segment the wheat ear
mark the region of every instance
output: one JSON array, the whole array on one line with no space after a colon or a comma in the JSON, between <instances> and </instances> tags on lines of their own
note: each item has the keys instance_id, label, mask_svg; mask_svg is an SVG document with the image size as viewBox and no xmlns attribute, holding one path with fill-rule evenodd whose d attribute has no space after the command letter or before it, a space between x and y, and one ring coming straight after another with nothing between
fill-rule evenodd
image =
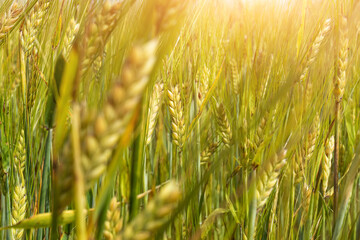
<instances>
[{"instance_id":1,"label":"wheat ear","mask_svg":"<svg viewBox=\"0 0 360 240\"><path fill-rule=\"evenodd\" d=\"M103 53L105 45L110 35L114 29L118 20L119 16L119 10L121 6L121 2L117 2L117 3L106 0L105 2L99 10L91 20L87 26L84 39L83 40L83 45L87 47L85 47L84 57L81 66L81 76L85 73L97 58Z\"/></svg>"},{"instance_id":2,"label":"wheat ear","mask_svg":"<svg viewBox=\"0 0 360 240\"><path fill-rule=\"evenodd\" d=\"M303 147L303 156L305 164L305 166L310 159L311 158L316 147L316 141L320 133L320 119L318 114L317 114L314 119L314 121L313 125L311 129L307 135L307 138Z\"/></svg>"},{"instance_id":3,"label":"wheat ear","mask_svg":"<svg viewBox=\"0 0 360 240\"><path fill-rule=\"evenodd\" d=\"M327 140L327 141L325 145L325 149L323 157L323 162L322 167L323 171L322 180L322 189L324 194L325 194L327 189L330 175L331 167L331 161L334 149L334 135Z\"/></svg>"},{"instance_id":4,"label":"wheat ear","mask_svg":"<svg viewBox=\"0 0 360 240\"><path fill-rule=\"evenodd\" d=\"M158 115L161 105L162 97L163 99L164 86L163 82L160 80L155 83L153 91L150 100L149 107L148 120L147 129L146 140L146 144L150 144L156 124Z\"/></svg>"},{"instance_id":5,"label":"wheat ear","mask_svg":"<svg viewBox=\"0 0 360 240\"><path fill-rule=\"evenodd\" d=\"M113 197L110 203L109 209L107 212L107 219L105 222L104 237L109 240L112 240L116 238L116 237L120 232L122 228L122 221L120 217L120 211L117 205L117 201L116 197Z\"/></svg>"},{"instance_id":6,"label":"wheat ear","mask_svg":"<svg viewBox=\"0 0 360 240\"><path fill-rule=\"evenodd\" d=\"M25 169L26 156L24 132L24 130L21 130L16 146L15 150L15 154L14 161L16 168L21 176L22 172L23 174Z\"/></svg>"},{"instance_id":7,"label":"wheat ear","mask_svg":"<svg viewBox=\"0 0 360 240\"><path fill-rule=\"evenodd\" d=\"M237 95L240 93L240 77L237 65L237 61L236 63L235 59L231 59L230 61L231 73L231 82L234 93Z\"/></svg>"},{"instance_id":8,"label":"wheat ear","mask_svg":"<svg viewBox=\"0 0 360 240\"><path fill-rule=\"evenodd\" d=\"M1 18L0 23L0 44L6 36L11 32L19 18L23 10L23 8L18 5L17 1L15 1L12 5L8 12L6 12L4 16Z\"/></svg>"},{"instance_id":9,"label":"wheat ear","mask_svg":"<svg viewBox=\"0 0 360 240\"><path fill-rule=\"evenodd\" d=\"M219 128L219 134L222 140L222 141L226 147L230 147L231 140L232 138L232 134L229 121L226 113L224 105L221 102L217 107L215 112L216 118L217 123Z\"/></svg>"},{"instance_id":10,"label":"wheat ear","mask_svg":"<svg viewBox=\"0 0 360 240\"><path fill-rule=\"evenodd\" d=\"M174 86L167 90L168 102L169 110L171 118L172 133L172 137L175 144L180 148L182 148L184 140L185 134L185 126L184 121L182 101L181 102L180 91L178 85Z\"/></svg>"},{"instance_id":11,"label":"wheat ear","mask_svg":"<svg viewBox=\"0 0 360 240\"><path fill-rule=\"evenodd\" d=\"M12 206L12 224L14 225L19 222L25 218L27 204L26 201L26 192L25 188L23 184L21 184L16 186L13 193ZM13 229L13 238L17 240L18 240L22 239L24 231L24 229Z\"/></svg>"},{"instance_id":12,"label":"wheat ear","mask_svg":"<svg viewBox=\"0 0 360 240\"><path fill-rule=\"evenodd\" d=\"M88 190L94 181L103 174L106 169L108 160L122 135L132 116L136 107L140 102L144 91L149 79L149 75L155 62L155 53L158 41L152 40L145 44L134 47L130 53L125 63L122 73L121 79L117 80L111 90L102 111L100 111L97 115L92 112L83 111L81 115L82 119L81 126L81 139L85 139L82 144L81 158L82 170L85 174L85 186ZM70 141L65 144L63 156L64 160L68 163L64 163L60 188L61 197L59 201L67 204L71 198L72 180L72 169L67 165L71 165L72 157L71 143Z\"/></svg>"},{"instance_id":13,"label":"wheat ear","mask_svg":"<svg viewBox=\"0 0 360 240\"><path fill-rule=\"evenodd\" d=\"M50 1L48 0L39 0L34 6L32 10L30 12L25 18L24 25L22 26L20 38L21 45L23 49L24 52L28 55L31 51L33 49L35 40L37 36L39 29L40 26L50 6Z\"/></svg>"},{"instance_id":14,"label":"wheat ear","mask_svg":"<svg viewBox=\"0 0 360 240\"><path fill-rule=\"evenodd\" d=\"M121 234L119 239L125 240L146 239L152 239L157 230L164 224L173 210L177 207L177 203L180 198L181 194L178 187L173 181L164 186L159 193L153 200L149 202L144 211L137 216L130 224L126 226L124 230Z\"/></svg>"},{"instance_id":15,"label":"wheat ear","mask_svg":"<svg viewBox=\"0 0 360 240\"><path fill-rule=\"evenodd\" d=\"M219 146L219 143L217 142L213 143L212 143L207 146L201 153L201 164L203 164L208 163L212 155L215 153Z\"/></svg>"},{"instance_id":16,"label":"wheat ear","mask_svg":"<svg viewBox=\"0 0 360 240\"><path fill-rule=\"evenodd\" d=\"M72 19L70 20L63 39L63 52L62 52L65 59L67 59L69 55L70 51L72 47L73 42L77 33L78 33L80 25L76 22L74 18L70 18Z\"/></svg>"},{"instance_id":17,"label":"wheat ear","mask_svg":"<svg viewBox=\"0 0 360 240\"><path fill-rule=\"evenodd\" d=\"M322 28L315 39L311 47L310 52L307 58L305 65L305 67L300 77L300 82L302 82L307 78L309 71L309 69L312 64L315 60L319 52L320 47L325 37L330 30L331 28L331 19L329 18L330 19L326 19L324 23Z\"/></svg>"},{"instance_id":18,"label":"wheat ear","mask_svg":"<svg viewBox=\"0 0 360 240\"><path fill-rule=\"evenodd\" d=\"M340 30L340 49L339 54L337 58L337 70L336 77L334 77L334 95L336 102L340 102L343 96L345 84L346 82L346 70L348 62L347 57L348 59L348 47L347 26L347 20L345 17L341 17L340 23L341 23L339 28Z\"/></svg>"},{"instance_id":19,"label":"wheat ear","mask_svg":"<svg viewBox=\"0 0 360 240\"><path fill-rule=\"evenodd\" d=\"M258 202L258 207L261 208L265 203L278 181L279 176L282 169L286 163L286 152L288 152L284 149L273 156L267 161L262 165L260 165L256 180L256 194Z\"/></svg>"}]
</instances>

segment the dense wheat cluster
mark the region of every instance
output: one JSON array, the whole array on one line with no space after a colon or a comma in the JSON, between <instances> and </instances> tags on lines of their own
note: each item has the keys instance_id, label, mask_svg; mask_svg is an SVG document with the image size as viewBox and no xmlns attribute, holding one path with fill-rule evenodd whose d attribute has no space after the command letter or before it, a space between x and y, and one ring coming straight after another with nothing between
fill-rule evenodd
<instances>
[{"instance_id":1,"label":"dense wheat cluster","mask_svg":"<svg viewBox=\"0 0 360 240\"><path fill-rule=\"evenodd\" d=\"M358 172L360 163L360 0L321 1L317 0L61 0L0 0L0 239L68 240L103 239L116 240L175 239L334 239L360 239L360 180Z\"/></svg>"}]
</instances>

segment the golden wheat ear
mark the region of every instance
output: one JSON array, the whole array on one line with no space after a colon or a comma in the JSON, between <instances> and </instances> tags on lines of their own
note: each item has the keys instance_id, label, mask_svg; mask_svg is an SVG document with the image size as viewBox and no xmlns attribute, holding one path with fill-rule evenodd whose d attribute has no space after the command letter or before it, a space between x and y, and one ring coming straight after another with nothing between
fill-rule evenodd
<instances>
[{"instance_id":1,"label":"golden wheat ear","mask_svg":"<svg viewBox=\"0 0 360 240\"><path fill-rule=\"evenodd\" d=\"M348 63L348 36L347 21L346 17L341 17L339 29L340 29L340 49L336 64L337 64L336 69L337 70L336 75L333 82L334 84L334 89L333 91L336 102L340 102L342 98L344 93L344 89L346 81L346 71Z\"/></svg>"},{"instance_id":2,"label":"golden wheat ear","mask_svg":"<svg viewBox=\"0 0 360 240\"><path fill-rule=\"evenodd\" d=\"M119 235L119 234L122 229L122 225L123 221L120 217L120 210L118 207L118 205L116 197L113 197L110 203L109 210L108 208L107 215L107 219L104 224L105 228L103 234L106 239L111 240L116 239L116 236Z\"/></svg>"},{"instance_id":3,"label":"golden wheat ear","mask_svg":"<svg viewBox=\"0 0 360 240\"><path fill-rule=\"evenodd\" d=\"M325 149L323 157L323 161L322 168L323 169L322 176L322 189L324 194L326 193L328 185L331 169L331 161L334 149L334 136L331 136L327 141L325 145Z\"/></svg>"},{"instance_id":4,"label":"golden wheat ear","mask_svg":"<svg viewBox=\"0 0 360 240\"><path fill-rule=\"evenodd\" d=\"M147 205L144 211L137 216L129 225L127 225L121 234L119 239L126 240L147 239L151 239L159 228L164 224L172 212L177 206L177 204L181 196L181 193L177 185L173 182L169 182L168 184L164 186L156 197L151 201Z\"/></svg>"},{"instance_id":5,"label":"golden wheat ear","mask_svg":"<svg viewBox=\"0 0 360 240\"><path fill-rule=\"evenodd\" d=\"M81 114L81 138L83 141L81 147L81 169L83 173L86 173L85 178L85 189L89 189L92 185L106 170L108 161L121 136L122 136L132 117L136 108L141 100L149 79L156 57L155 53L157 48L158 40L152 40L144 44L134 46L130 52L123 68L122 77L116 80L101 111L97 114L93 111L88 111L85 107ZM60 184L60 202L65 207L71 199L73 176L73 171L71 168L73 161L73 153L70 139L66 143L63 150L63 156L64 162L62 166L62 181Z\"/></svg>"},{"instance_id":6,"label":"golden wheat ear","mask_svg":"<svg viewBox=\"0 0 360 240\"><path fill-rule=\"evenodd\" d=\"M185 129L183 112L183 108L180 94L180 90L177 84L176 86L172 87L169 88L167 92L169 110L171 118L172 136L173 142L181 149L183 145L184 141L185 133Z\"/></svg>"},{"instance_id":7,"label":"golden wheat ear","mask_svg":"<svg viewBox=\"0 0 360 240\"><path fill-rule=\"evenodd\" d=\"M287 151L284 149L279 152L273 156L267 161L264 164L260 165L257 176L256 181L256 193L258 204L258 208L261 208L266 202L273 189L278 182L280 173L287 161L286 156Z\"/></svg>"},{"instance_id":8,"label":"golden wheat ear","mask_svg":"<svg viewBox=\"0 0 360 240\"><path fill-rule=\"evenodd\" d=\"M68 59L69 54L73 44L75 37L77 34L78 33L80 24L76 22L74 18L72 18L69 22L65 35L63 39L63 52L62 52L65 59Z\"/></svg>"},{"instance_id":9,"label":"golden wheat ear","mask_svg":"<svg viewBox=\"0 0 360 240\"><path fill-rule=\"evenodd\" d=\"M224 105L221 102L216 108L215 113L216 117L216 121L218 125L219 129L219 134L225 146L229 148L231 143L232 138L232 134L229 121L227 115Z\"/></svg>"},{"instance_id":10,"label":"golden wheat ear","mask_svg":"<svg viewBox=\"0 0 360 240\"><path fill-rule=\"evenodd\" d=\"M160 109L163 96L164 89L164 85L162 81L163 80L159 80L155 83L153 92L150 99L149 108L148 120L147 129L146 140L146 144L150 144L150 143L152 139L154 130L156 125L158 114Z\"/></svg>"}]
</instances>

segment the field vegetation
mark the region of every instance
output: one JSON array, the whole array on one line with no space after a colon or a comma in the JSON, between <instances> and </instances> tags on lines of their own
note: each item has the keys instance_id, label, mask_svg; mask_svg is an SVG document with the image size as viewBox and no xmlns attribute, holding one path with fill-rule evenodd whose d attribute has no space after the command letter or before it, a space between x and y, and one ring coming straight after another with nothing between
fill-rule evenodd
<instances>
[{"instance_id":1,"label":"field vegetation","mask_svg":"<svg viewBox=\"0 0 360 240\"><path fill-rule=\"evenodd\" d=\"M0 239L53 239L110 239L133 240L158 239L334 239L360 239L360 104L360 0L321 1L317 0L223 0L57 0L0 0Z\"/></svg>"}]
</instances>

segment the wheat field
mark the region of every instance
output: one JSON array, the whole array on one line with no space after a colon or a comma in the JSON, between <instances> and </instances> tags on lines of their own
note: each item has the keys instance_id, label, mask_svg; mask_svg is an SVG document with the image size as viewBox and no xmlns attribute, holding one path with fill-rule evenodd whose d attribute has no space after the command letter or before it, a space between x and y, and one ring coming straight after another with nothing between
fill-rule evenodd
<instances>
[{"instance_id":1,"label":"wheat field","mask_svg":"<svg viewBox=\"0 0 360 240\"><path fill-rule=\"evenodd\" d=\"M360 0L354 0L20 0L0 0L0 239L9 240L101 239L120 240L171 239L237 239L242 240L295 239L360 239L360 60Z\"/></svg>"}]
</instances>

